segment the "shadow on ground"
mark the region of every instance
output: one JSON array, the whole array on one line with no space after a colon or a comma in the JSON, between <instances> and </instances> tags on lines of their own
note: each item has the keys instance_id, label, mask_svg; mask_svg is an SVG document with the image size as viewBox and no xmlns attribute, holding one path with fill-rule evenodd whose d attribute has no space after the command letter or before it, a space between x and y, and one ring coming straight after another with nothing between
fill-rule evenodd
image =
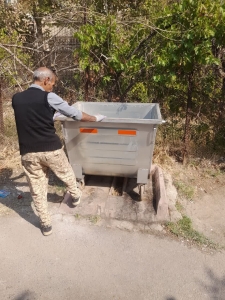
<instances>
[{"instance_id":1,"label":"shadow on ground","mask_svg":"<svg viewBox=\"0 0 225 300\"><path fill-rule=\"evenodd\" d=\"M207 282L203 282L199 280L199 283L202 288L202 291L207 298L207 295L209 300L213 299L218 300L225 300L225 275L221 277L217 276L211 269L207 268L206 269L206 273L208 278ZM178 300L177 298L170 296L168 296L164 299L167 300Z\"/></svg>"},{"instance_id":2,"label":"shadow on ground","mask_svg":"<svg viewBox=\"0 0 225 300\"><path fill-rule=\"evenodd\" d=\"M5 190L11 193L7 197L3 198L0 197L0 215L8 215L10 210L13 210L28 222L37 227L39 227L39 219L35 213L32 207L32 200L27 181L24 173L21 168L15 175L12 168L7 168L0 170L0 190ZM64 185L53 173L49 173L49 185L48 202L59 205L63 198ZM55 191L53 191L58 189L62 195L60 195Z\"/></svg>"},{"instance_id":3,"label":"shadow on ground","mask_svg":"<svg viewBox=\"0 0 225 300\"><path fill-rule=\"evenodd\" d=\"M200 284L203 288L205 293L207 293L209 297L209 299L212 299L225 300L225 275L221 277L217 276L211 269L207 268L206 267L206 272L208 277L208 281L207 283L203 282L200 282Z\"/></svg>"},{"instance_id":4,"label":"shadow on ground","mask_svg":"<svg viewBox=\"0 0 225 300\"><path fill-rule=\"evenodd\" d=\"M36 294L32 292L28 290L23 292L17 296L14 297L13 300L36 300L39 298L35 295Z\"/></svg>"}]
</instances>

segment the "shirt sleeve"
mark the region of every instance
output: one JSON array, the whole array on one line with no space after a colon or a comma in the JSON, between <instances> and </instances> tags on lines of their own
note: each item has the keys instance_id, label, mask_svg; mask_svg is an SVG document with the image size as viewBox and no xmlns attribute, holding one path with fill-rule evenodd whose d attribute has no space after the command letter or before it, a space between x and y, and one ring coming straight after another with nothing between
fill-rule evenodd
<instances>
[{"instance_id":1,"label":"shirt sleeve","mask_svg":"<svg viewBox=\"0 0 225 300\"><path fill-rule=\"evenodd\" d=\"M47 99L50 106L54 108L55 110L68 117L70 117L76 120L81 120L82 116L82 111L81 111L70 105L60 97L56 94L51 92L49 93L48 94Z\"/></svg>"}]
</instances>

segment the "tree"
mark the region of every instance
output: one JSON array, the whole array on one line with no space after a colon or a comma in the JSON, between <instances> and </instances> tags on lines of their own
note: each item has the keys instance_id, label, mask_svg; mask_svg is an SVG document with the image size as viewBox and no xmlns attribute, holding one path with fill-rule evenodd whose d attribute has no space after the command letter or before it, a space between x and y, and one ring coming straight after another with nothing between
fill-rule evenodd
<instances>
[{"instance_id":1,"label":"tree","mask_svg":"<svg viewBox=\"0 0 225 300\"><path fill-rule=\"evenodd\" d=\"M189 151L190 135L190 126L191 120L199 111L202 101L196 92L196 82L201 70L209 66L220 66L220 61L213 55L212 48L212 40L216 42L218 48L220 48L224 42L224 34L219 38L219 34L225 30L224 25L225 9L224 5L220 5L219 1L212 2L207 0L203 1L198 0L194 1L190 0L183 0L165 8L164 13L164 17L159 21L157 25L164 37L158 45L157 54L154 59L156 65L154 79L161 84L168 86L175 85L185 86L186 86L186 101L184 139L183 159L185 163ZM183 104L177 101L177 108ZM169 30L165 31L169 25ZM209 84L212 86L212 82Z\"/></svg>"},{"instance_id":2,"label":"tree","mask_svg":"<svg viewBox=\"0 0 225 300\"><path fill-rule=\"evenodd\" d=\"M180 130L183 138L183 154L184 162L188 155L191 141L197 145L210 143L214 142L221 145L225 144L224 133L225 123L224 119L225 95L225 38L224 1L195 0L183 0L179 1L163 0L156 1L152 0L130 1L110 0L66 0L62 2L55 0L21 0L16 8L2 6L0 12L0 76L23 88L21 82L27 80L35 67L43 64L54 67L59 77L65 69L71 70L70 89L79 96L84 94L86 100L93 99L115 101L159 102L165 117L177 119L177 124L183 124L182 130L177 126L173 124L176 131ZM69 57L63 52L58 55L55 36L52 32L54 27L59 29L63 27L72 28L80 44L74 57ZM79 94L75 91L79 88Z\"/></svg>"},{"instance_id":3,"label":"tree","mask_svg":"<svg viewBox=\"0 0 225 300\"><path fill-rule=\"evenodd\" d=\"M154 1L141 1L139 4L139 11L136 10L137 6L137 2L125 1L122 6L121 1L113 1L109 4L106 0L100 5L98 1L95 10L89 13L87 23L80 27L75 35L80 42L80 47L77 51L77 59L82 70L87 70L86 75L93 95L104 89L104 97L110 101L127 101L129 95L130 101L132 97L138 96L138 101L146 101L147 97L146 75L151 67L151 39L156 33L154 23L151 19L147 19L146 14L150 18L156 17L159 12L160 4L156 7L151 3ZM143 17L139 15L142 10L145 14Z\"/></svg>"}]
</instances>

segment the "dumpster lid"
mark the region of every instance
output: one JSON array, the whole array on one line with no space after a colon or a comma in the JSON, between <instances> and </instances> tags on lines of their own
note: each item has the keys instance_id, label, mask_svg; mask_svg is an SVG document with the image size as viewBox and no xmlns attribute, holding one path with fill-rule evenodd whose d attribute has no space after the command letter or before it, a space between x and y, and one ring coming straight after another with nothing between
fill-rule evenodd
<instances>
[{"instance_id":1,"label":"dumpster lid","mask_svg":"<svg viewBox=\"0 0 225 300\"><path fill-rule=\"evenodd\" d=\"M106 116L106 118L100 122L109 123L127 123L150 124L159 124L163 123L158 103L123 103L101 102L77 102L71 106L73 106L77 109L91 115L101 114ZM75 121L74 119L67 117L63 115L59 115L54 119L61 121Z\"/></svg>"}]
</instances>

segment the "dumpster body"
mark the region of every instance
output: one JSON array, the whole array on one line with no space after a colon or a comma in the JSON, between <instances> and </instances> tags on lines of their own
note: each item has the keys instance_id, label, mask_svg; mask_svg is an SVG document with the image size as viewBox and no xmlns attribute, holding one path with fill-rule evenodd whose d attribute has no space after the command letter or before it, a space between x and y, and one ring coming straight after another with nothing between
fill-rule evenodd
<instances>
[{"instance_id":1,"label":"dumpster body","mask_svg":"<svg viewBox=\"0 0 225 300\"><path fill-rule=\"evenodd\" d=\"M73 119L62 116L55 119L62 121L62 126L66 149L70 163L78 179L82 179L84 175L100 175L137 178L137 184L143 184L147 183L151 166L157 128L158 125L162 123L162 120L158 104L154 103L143 104L141 103L120 103L98 102L78 102L72 106L91 115L101 114L108 117L101 122L86 122L74 121Z\"/></svg>"}]
</instances>

